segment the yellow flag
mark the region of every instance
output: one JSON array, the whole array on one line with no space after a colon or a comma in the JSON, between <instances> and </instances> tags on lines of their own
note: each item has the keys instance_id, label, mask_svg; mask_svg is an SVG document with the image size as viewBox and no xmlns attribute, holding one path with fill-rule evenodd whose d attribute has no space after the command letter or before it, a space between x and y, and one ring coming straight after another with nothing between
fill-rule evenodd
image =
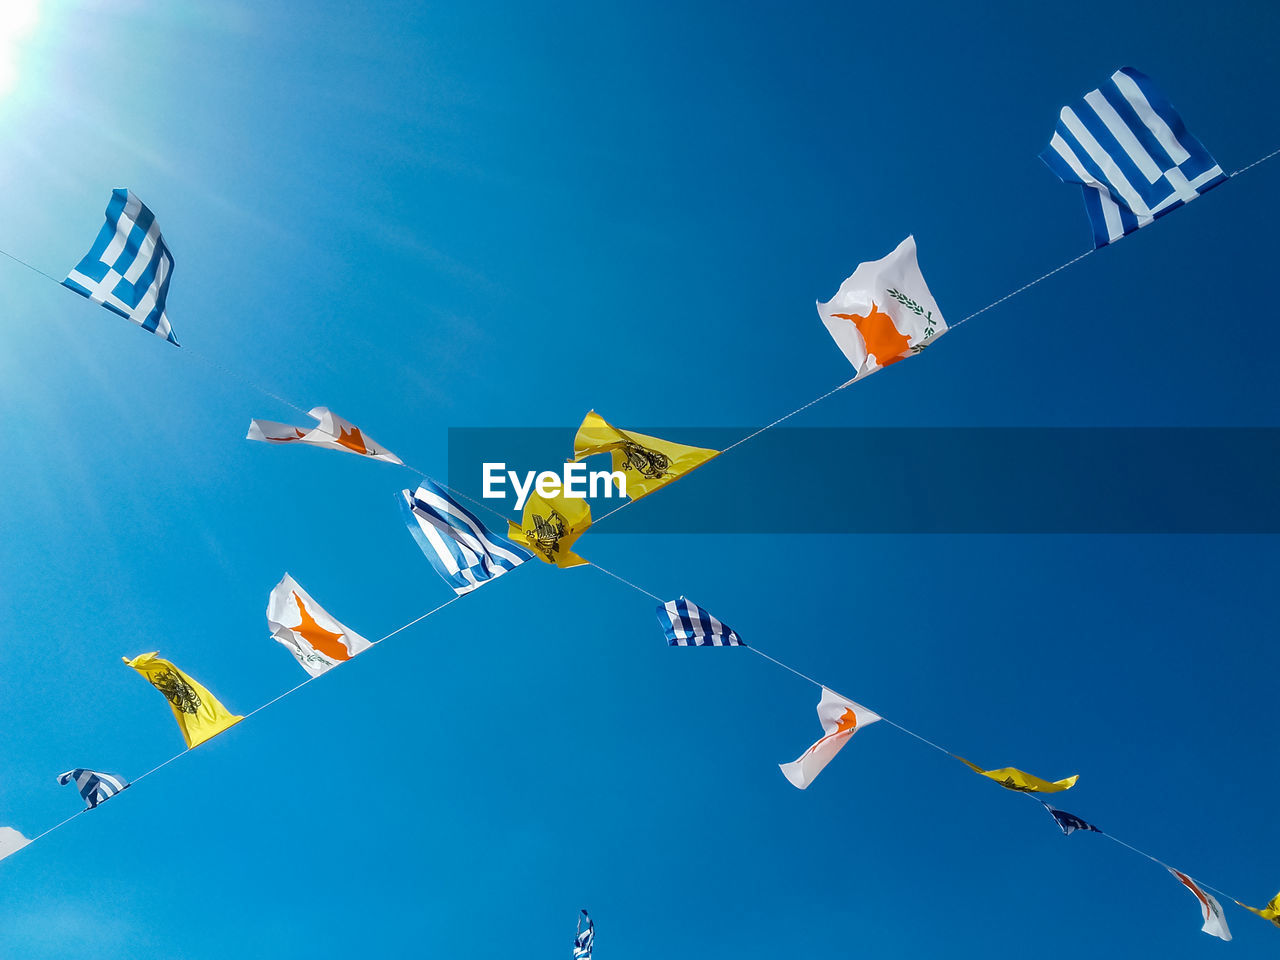
<instances>
[{"instance_id":1,"label":"yellow flag","mask_svg":"<svg viewBox=\"0 0 1280 960\"><path fill-rule=\"evenodd\" d=\"M955 757L976 772L997 782L1006 788L1017 792L1034 793L1050 793L1064 791L1074 786L1078 779L1078 774L1052 783L1016 768L1008 767L987 771L961 757Z\"/></svg>"},{"instance_id":2,"label":"yellow flag","mask_svg":"<svg viewBox=\"0 0 1280 960\"><path fill-rule=\"evenodd\" d=\"M637 433L626 433L612 426L592 410L586 416L575 437L574 458L579 461L590 455L607 452L611 453L613 471L624 474L626 481L625 494L634 501L675 480L719 455L720 451L684 445Z\"/></svg>"},{"instance_id":3,"label":"yellow flag","mask_svg":"<svg viewBox=\"0 0 1280 960\"><path fill-rule=\"evenodd\" d=\"M550 498L545 498L535 492L525 503L521 525L509 521L509 536L515 543L527 545L542 561L564 568L578 566L589 562L568 549L578 537L590 527L592 521L589 507L585 499L564 497L558 494Z\"/></svg>"},{"instance_id":4,"label":"yellow flag","mask_svg":"<svg viewBox=\"0 0 1280 960\"><path fill-rule=\"evenodd\" d=\"M153 652L141 655L131 660L124 658L124 662L144 676L168 701L188 747L195 747L240 721L243 717L231 714L219 701L202 686L171 663Z\"/></svg>"},{"instance_id":5,"label":"yellow flag","mask_svg":"<svg viewBox=\"0 0 1280 960\"><path fill-rule=\"evenodd\" d=\"M1269 921L1280 928L1280 894L1277 894L1264 908L1260 909L1249 906L1239 901L1235 901L1239 905L1251 912Z\"/></svg>"}]
</instances>

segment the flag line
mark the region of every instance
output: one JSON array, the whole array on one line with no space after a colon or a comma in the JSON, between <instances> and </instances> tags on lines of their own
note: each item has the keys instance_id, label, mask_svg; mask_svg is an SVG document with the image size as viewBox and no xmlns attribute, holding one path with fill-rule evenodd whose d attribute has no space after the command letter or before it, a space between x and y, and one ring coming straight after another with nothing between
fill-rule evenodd
<instances>
[{"instance_id":1,"label":"flag line","mask_svg":"<svg viewBox=\"0 0 1280 960\"><path fill-rule=\"evenodd\" d=\"M954 759L959 759L958 755L876 711L881 720L905 734ZM818 681L748 643L743 643L744 647L764 659L822 689L830 689ZM1168 864L1132 845L1099 829L1098 834L1167 869L1173 869ZM658 596L638 586L593 562L588 562L592 567L648 597L663 602ZM1196 882L1201 886L1230 900L1243 908L1243 903L1220 889L1202 881L1197 878ZM1042 802L1030 791L1022 794L1037 802Z\"/></svg>"},{"instance_id":2,"label":"flag line","mask_svg":"<svg viewBox=\"0 0 1280 960\"><path fill-rule=\"evenodd\" d=\"M1083 259L1101 247L1088 250L951 325L952 330L1012 298ZM197 351L186 348L189 353L212 367L305 416L308 412ZM730 445L719 453L724 454L833 395L854 382L850 380L830 390ZM238 722L242 722L307 685L319 677L310 677L249 712ZM24 843L23 850L68 824L93 808L83 808ZM460 599L462 595L458 595L372 643L376 645L410 627ZM824 685L786 664L751 646L746 645L756 654L820 688ZM881 719L908 735L949 756L955 755L922 736L881 715ZM60 286L62 282L30 263L0 249L1 255ZM131 780L128 785L132 786L190 752L193 748L187 748ZM593 567L644 595L661 602L659 597L590 561ZM1099 831L1103 836L1168 869L1168 865L1151 855L1103 831ZM1279 148L1228 175L1232 179L1280 154ZM504 519L505 515L441 483L442 487ZM630 500L598 518L597 523L637 501ZM1202 884L1208 889L1225 897L1242 906L1241 901L1208 884ZM407 465L411 471L429 479L430 475Z\"/></svg>"}]
</instances>

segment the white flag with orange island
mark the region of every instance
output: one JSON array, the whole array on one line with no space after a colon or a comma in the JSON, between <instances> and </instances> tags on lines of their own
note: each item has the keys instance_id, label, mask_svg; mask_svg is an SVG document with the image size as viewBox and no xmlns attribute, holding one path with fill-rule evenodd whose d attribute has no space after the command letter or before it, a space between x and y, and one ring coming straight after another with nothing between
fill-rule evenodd
<instances>
[{"instance_id":1,"label":"white flag with orange island","mask_svg":"<svg viewBox=\"0 0 1280 960\"><path fill-rule=\"evenodd\" d=\"M856 371L855 381L921 351L949 329L919 269L914 238L908 235L891 254L880 260L861 264L841 285L834 297L826 303L818 302L817 308L824 325Z\"/></svg>"},{"instance_id":2,"label":"white flag with orange island","mask_svg":"<svg viewBox=\"0 0 1280 960\"><path fill-rule=\"evenodd\" d=\"M786 777L798 789L805 789L845 745L858 729L882 719L878 714L823 687L817 711L825 735L816 742L795 761L778 765Z\"/></svg>"},{"instance_id":3,"label":"white flag with orange island","mask_svg":"<svg viewBox=\"0 0 1280 960\"><path fill-rule=\"evenodd\" d=\"M273 638L286 647L310 675L317 676L370 647L371 643L328 614L287 572L270 594L267 615Z\"/></svg>"},{"instance_id":4,"label":"white flag with orange island","mask_svg":"<svg viewBox=\"0 0 1280 960\"><path fill-rule=\"evenodd\" d=\"M305 429L291 425L256 419L252 419L246 439L275 443L300 443L342 450L390 463L402 464L401 460L351 423L333 413L327 407L315 407L309 411L309 416L318 421L316 426Z\"/></svg>"}]
</instances>

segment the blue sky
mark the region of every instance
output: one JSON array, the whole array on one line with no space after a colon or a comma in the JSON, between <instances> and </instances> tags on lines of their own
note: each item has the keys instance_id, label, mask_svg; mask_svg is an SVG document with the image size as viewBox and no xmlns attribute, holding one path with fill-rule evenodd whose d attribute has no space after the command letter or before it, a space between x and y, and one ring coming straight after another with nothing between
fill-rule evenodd
<instances>
[{"instance_id":1,"label":"blue sky","mask_svg":"<svg viewBox=\"0 0 1280 960\"><path fill-rule=\"evenodd\" d=\"M381 636L450 597L403 528L392 499L412 472L343 455L244 442L249 417L292 417L250 384L343 414L415 466L443 476L449 427L563 426L566 439L590 407L617 424L754 429L850 375L813 310L857 266L915 234L928 283L947 317L959 318L1089 247L1079 190L1059 184L1037 159L1059 109L1126 63L1154 76L1227 171L1276 148L1276 9L1256 2L1207 13L1202 3L950 5L404 4L41 3L28 33L0 43L17 81L0 103L0 173L9 187L0 247L59 277L88 249L112 187L129 186L155 210L177 262L169 310L180 351L18 266L0 262L5 317L0 382L8 443L0 483L0 821L33 836L80 805L53 777L76 765L138 776L182 747L165 703L118 659L158 648L242 714L304 678L265 627L266 594L287 570L332 613L369 637ZM593 910L600 958L833 956L978 958L1014 944L1039 956L1269 954L1280 932L1229 904L1232 945L1202 935L1195 901L1160 869L1095 836L1061 837L1042 810L881 724L860 734L806 793L777 772L815 739L817 690L742 650L667 650L647 600L588 568L568 572L528 565L275 705L0 866L0 954L159 958L567 955L578 907ZM601 525L575 549L660 595L693 597L765 651L977 762L1082 779L1060 804L1213 885L1258 905L1280 889L1280 829L1274 818L1276 540L1262 536L618 535ZM803 414L804 426L1276 426L1276 361L1269 337L1277 168L1268 164L974 321L926 352ZM823 450L777 471L824 471ZM660 515L660 493L633 508Z\"/></svg>"}]
</instances>

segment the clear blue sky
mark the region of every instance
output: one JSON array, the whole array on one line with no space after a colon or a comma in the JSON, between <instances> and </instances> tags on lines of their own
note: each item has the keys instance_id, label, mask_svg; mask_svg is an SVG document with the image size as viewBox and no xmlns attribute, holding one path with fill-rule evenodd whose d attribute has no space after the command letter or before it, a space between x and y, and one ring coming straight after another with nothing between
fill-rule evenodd
<instances>
[{"instance_id":1,"label":"clear blue sky","mask_svg":"<svg viewBox=\"0 0 1280 960\"><path fill-rule=\"evenodd\" d=\"M414 474L347 455L244 442L249 417L288 420L291 412L191 356L197 352L304 405L327 404L419 468L443 475L449 426L563 426L566 437L591 407L618 424L754 428L850 375L813 310L861 260L880 258L910 231L940 308L954 320L1089 247L1079 190L1059 184L1037 159L1060 108L1127 63L1155 77L1227 171L1277 147L1276 7L1262 3L904 4L286 4L43 1L30 33L0 42L17 82L0 102L0 175L8 190L0 246L60 277L89 247L112 187L129 186L155 210L177 261L169 309L181 351L15 265L2 262L4 467L0 472L0 821L33 836L80 805L54 775L81 764L135 777L182 746L165 703L119 659L158 648L243 714L304 677L265 627L266 594L286 570L354 630L378 637L450 597L401 525L392 497ZM1061 836L1043 811L881 724L860 734L808 792L795 791L776 769L815 739L817 691L742 650L667 650L645 599L594 572L529 566L440 613L187 756L0 867L0 955L132 957L567 956L579 906L597 916L600 960L676 958L1088 956L1274 956L1280 932L1228 904L1233 945L1203 935L1194 899L1160 869L1092 835ZM764 650L978 762L1082 779L1060 805L1249 902L1280 890L1273 537L618 535L603 526L576 549L665 597L687 593ZM929 350L802 415L803 426L1276 426L1277 354L1270 335L1280 171L1268 164L967 325ZM820 449L781 471L823 471ZM634 508L660 514L660 493Z\"/></svg>"}]
</instances>

